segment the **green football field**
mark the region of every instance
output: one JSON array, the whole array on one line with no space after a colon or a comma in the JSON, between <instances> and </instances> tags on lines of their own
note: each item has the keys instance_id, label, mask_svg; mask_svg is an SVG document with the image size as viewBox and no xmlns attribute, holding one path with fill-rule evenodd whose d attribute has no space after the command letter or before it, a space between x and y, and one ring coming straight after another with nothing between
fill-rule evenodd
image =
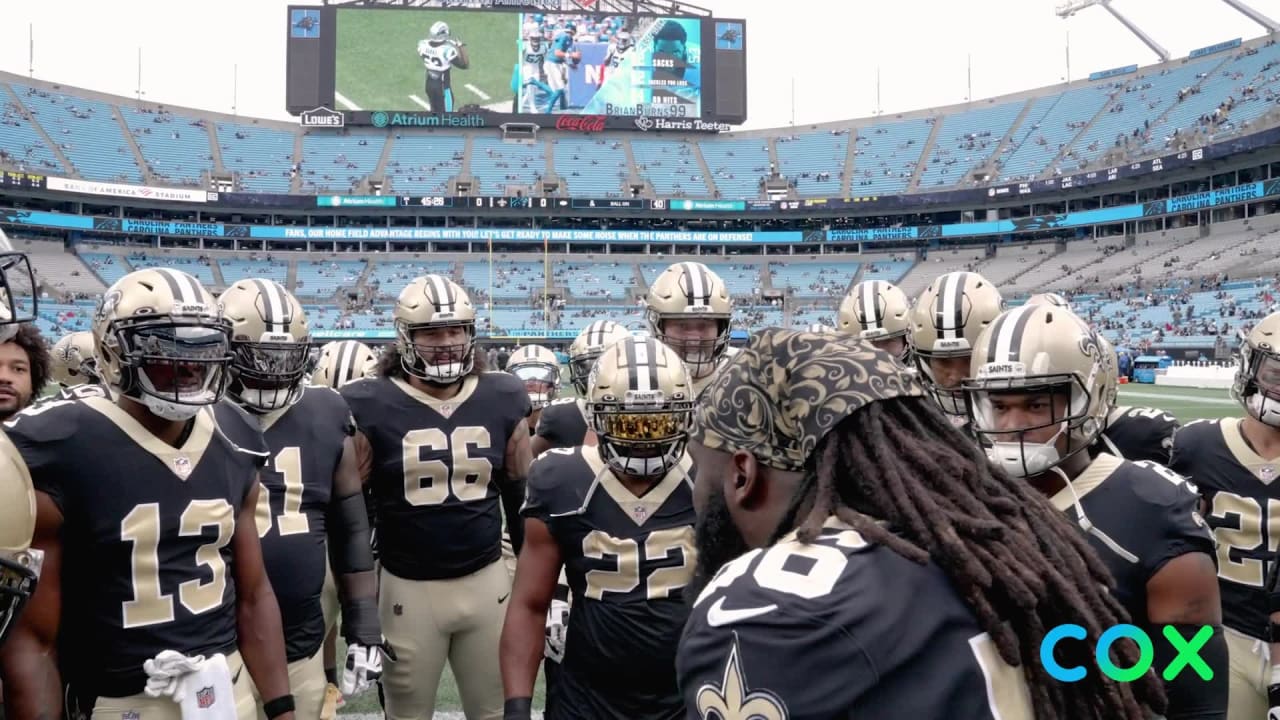
<instances>
[{"instance_id":1,"label":"green football field","mask_svg":"<svg viewBox=\"0 0 1280 720\"><path fill-rule=\"evenodd\" d=\"M465 42L470 64L468 70L452 69L451 78L455 111L468 105L493 106L509 109L514 96L510 87L517 51L519 14L510 12L469 12L411 9L340 9L338 13L337 29L335 97L338 109L376 111L424 111L428 109L425 91L425 70L417 52L418 42L427 37L433 23L443 20L449 24L451 37Z\"/></svg>"}]
</instances>

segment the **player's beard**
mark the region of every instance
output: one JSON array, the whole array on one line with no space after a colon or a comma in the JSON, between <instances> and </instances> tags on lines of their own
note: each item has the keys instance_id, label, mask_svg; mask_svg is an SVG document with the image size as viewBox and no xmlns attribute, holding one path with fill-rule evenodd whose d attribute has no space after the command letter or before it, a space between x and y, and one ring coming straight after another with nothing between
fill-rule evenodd
<instances>
[{"instance_id":1,"label":"player's beard","mask_svg":"<svg viewBox=\"0 0 1280 720\"><path fill-rule=\"evenodd\" d=\"M694 575L684 594L687 603L691 606L718 571L725 565L749 551L751 548L733 521L722 490L711 490L703 512L699 515L695 528L695 544L697 551L697 560Z\"/></svg>"}]
</instances>

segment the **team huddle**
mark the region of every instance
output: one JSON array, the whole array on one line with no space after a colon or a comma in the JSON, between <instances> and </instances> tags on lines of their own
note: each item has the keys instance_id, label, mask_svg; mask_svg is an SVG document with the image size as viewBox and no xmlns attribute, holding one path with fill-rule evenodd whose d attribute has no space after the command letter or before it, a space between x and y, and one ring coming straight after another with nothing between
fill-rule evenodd
<instances>
[{"instance_id":1,"label":"team huddle","mask_svg":"<svg viewBox=\"0 0 1280 720\"><path fill-rule=\"evenodd\" d=\"M443 275L420 276L401 291L393 312L396 340L380 355L355 340L326 345L315 360L303 306L278 282L242 279L215 298L191 275L167 268L131 272L104 293L89 333L63 339L52 352L61 392L9 416L0 439L0 665L6 718L219 719L331 718L345 699L375 688L387 719L431 719L444 664L451 666L468 719L530 720L537 672L544 671L549 720L763 720L840 718L1273 720L1280 716L1280 672L1272 667L1272 641L1280 643L1280 592L1275 591L1280 489L1271 488L1280 458L1280 312L1259 321L1243 343L1233 389L1242 417L1180 425L1167 412L1119 406L1115 348L1056 295L1039 295L1014 308L978 273L943 274L913 301L887 281L858 282L840 305L837 328L756 329L742 347L729 346L734 303L722 279L700 262L677 262L647 289L645 333L603 319L592 323L569 345L567 374L577 396L561 398L561 363L547 347L524 346L497 372L477 348L476 310L465 289ZM1116 625L1137 626L1150 641L1118 640L1094 655L1099 639ZM0 343L24 325L6 292ZM1042 647L1061 625L1080 626L1082 637ZM1197 671L1165 672L1192 645ZM1121 683L1100 668L1149 666ZM339 631L348 649L339 666L332 641Z\"/></svg>"}]
</instances>

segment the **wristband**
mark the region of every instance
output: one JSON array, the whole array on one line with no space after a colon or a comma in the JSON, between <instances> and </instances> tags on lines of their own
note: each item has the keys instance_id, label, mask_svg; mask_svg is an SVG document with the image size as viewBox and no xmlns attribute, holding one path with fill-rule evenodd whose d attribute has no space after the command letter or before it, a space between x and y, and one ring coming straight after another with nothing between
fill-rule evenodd
<instances>
[{"instance_id":1,"label":"wristband","mask_svg":"<svg viewBox=\"0 0 1280 720\"><path fill-rule=\"evenodd\" d=\"M295 712L295 703L294 698L290 693L267 702L263 703L263 713L268 720L272 720L286 713Z\"/></svg>"},{"instance_id":2,"label":"wristband","mask_svg":"<svg viewBox=\"0 0 1280 720\"><path fill-rule=\"evenodd\" d=\"M532 707L532 698L527 697L507 699L504 703L503 716L504 720L527 720L531 717Z\"/></svg>"}]
</instances>

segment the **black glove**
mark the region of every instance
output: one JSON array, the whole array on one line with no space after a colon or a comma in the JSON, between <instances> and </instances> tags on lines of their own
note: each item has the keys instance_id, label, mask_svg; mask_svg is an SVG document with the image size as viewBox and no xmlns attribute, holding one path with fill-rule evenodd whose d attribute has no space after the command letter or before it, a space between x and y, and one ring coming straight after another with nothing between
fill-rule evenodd
<instances>
[{"instance_id":1,"label":"black glove","mask_svg":"<svg viewBox=\"0 0 1280 720\"><path fill-rule=\"evenodd\" d=\"M1269 708L1267 716L1267 720L1280 720L1280 667L1273 666L1270 679L1271 683L1268 687L1268 692Z\"/></svg>"},{"instance_id":2,"label":"black glove","mask_svg":"<svg viewBox=\"0 0 1280 720\"><path fill-rule=\"evenodd\" d=\"M532 698L528 697L507 699L504 704L503 720L531 720Z\"/></svg>"}]
</instances>

